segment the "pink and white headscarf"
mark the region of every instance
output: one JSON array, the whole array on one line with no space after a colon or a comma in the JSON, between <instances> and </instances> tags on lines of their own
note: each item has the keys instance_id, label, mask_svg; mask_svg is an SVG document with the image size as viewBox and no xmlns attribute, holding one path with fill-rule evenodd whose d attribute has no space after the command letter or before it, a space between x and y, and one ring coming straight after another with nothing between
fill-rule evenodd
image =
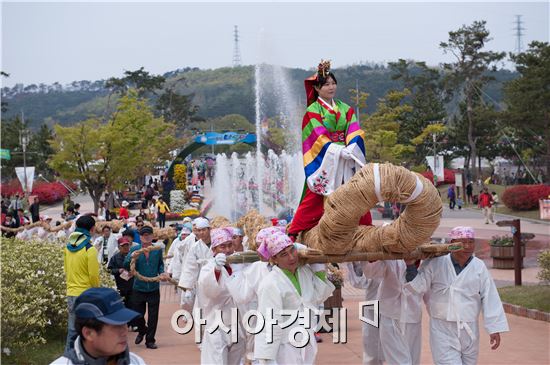
<instances>
[{"instance_id":1,"label":"pink and white headscarf","mask_svg":"<svg viewBox=\"0 0 550 365\"><path fill-rule=\"evenodd\" d=\"M219 245L232 241L233 231L231 228L227 227L228 228L222 228L214 229L210 232L211 238L211 248L213 248Z\"/></svg>"},{"instance_id":2,"label":"pink and white headscarf","mask_svg":"<svg viewBox=\"0 0 550 365\"><path fill-rule=\"evenodd\" d=\"M449 234L450 239L474 239L475 237L474 230L472 227L464 226L458 226L454 228L453 228Z\"/></svg>"},{"instance_id":3,"label":"pink and white headscarf","mask_svg":"<svg viewBox=\"0 0 550 365\"><path fill-rule=\"evenodd\" d=\"M270 256L267 245L267 240L271 235L276 234L284 234L284 227L271 226L273 227L262 228L256 235L257 252L263 257L267 260Z\"/></svg>"}]
</instances>

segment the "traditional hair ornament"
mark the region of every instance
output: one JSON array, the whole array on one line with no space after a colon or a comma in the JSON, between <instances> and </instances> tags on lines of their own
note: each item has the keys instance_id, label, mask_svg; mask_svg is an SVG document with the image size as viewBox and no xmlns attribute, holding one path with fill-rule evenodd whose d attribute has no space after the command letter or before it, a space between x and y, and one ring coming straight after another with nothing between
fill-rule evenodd
<instances>
[{"instance_id":1,"label":"traditional hair ornament","mask_svg":"<svg viewBox=\"0 0 550 365\"><path fill-rule=\"evenodd\" d=\"M327 76L330 71L331 65L331 61L329 60L324 60L322 59L318 66L318 74L324 78L328 77Z\"/></svg>"}]
</instances>

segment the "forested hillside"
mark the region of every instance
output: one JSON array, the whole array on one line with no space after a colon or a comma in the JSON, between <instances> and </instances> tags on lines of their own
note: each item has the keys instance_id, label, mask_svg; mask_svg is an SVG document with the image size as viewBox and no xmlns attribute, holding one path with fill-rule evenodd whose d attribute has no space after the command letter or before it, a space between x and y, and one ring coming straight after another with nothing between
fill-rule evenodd
<instances>
[{"instance_id":1,"label":"forested hillside","mask_svg":"<svg viewBox=\"0 0 550 365\"><path fill-rule=\"evenodd\" d=\"M6 87L2 88L2 99L7 105L7 110L2 112L2 119L9 119L22 111L31 128L37 129L43 122L51 126L57 123L64 125L71 125L92 116L100 116L107 115L107 107L113 107L116 95L109 96L109 90L105 88L105 80L74 82L64 87L57 83L53 85L17 85L11 88ZM195 68L190 68L167 72L163 75L167 80L164 88L171 88L179 94L192 94L192 104L198 105L197 117L207 119L220 117L231 114L244 115L252 123L255 117L254 66L245 66L235 68L222 68L210 70L202 70ZM334 70L338 79L339 98L351 103L349 89L355 89L357 83L360 90L370 94L367 101L367 113L375 113L377 100L381 98L390 90L403 88L401 82L392 80L392 71L387 67L379 65L357 65ZM300 69L287 69L290 87L298 98L304 101L303 81L313 71ZM515 77L514 73L504 70L499 70L492 75L497 79L486 87L487 93L499 103L502 98L502 83ZM268 110L273 110L270 100L266 100ZM150 101L155 100L154 94Z\"/></svg>"}]
</instances>

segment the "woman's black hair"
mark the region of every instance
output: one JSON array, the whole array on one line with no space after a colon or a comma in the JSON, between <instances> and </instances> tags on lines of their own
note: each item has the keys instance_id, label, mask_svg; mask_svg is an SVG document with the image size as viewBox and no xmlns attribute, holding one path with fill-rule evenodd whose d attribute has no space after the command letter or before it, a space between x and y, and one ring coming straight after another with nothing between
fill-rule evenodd
<instances>
[{"instance_id":1,"label":"woman's black hair","mask_svg":"<svg viewBox=\"0 0 550 365\"><path fill-rule=\"evenodd\" d=\"M335 76L332 72L331 73L330 71L325 74L327 76L324 76L320 73L318 73L318 76L316 81L315 86L320 88L321 87L326 84L329 78L332 78L337 85L337 80Z\"/></svg>"},{"instance_id":2,"label":"woman's black hair","mask_svg":"<svg viewBox=\"0 0 550 365\"><path fill-rule=\"evenodd\" d=\"M82 318L76 317L75 320L75 329L78 334L81 338L83 341L84 339L82 332L82 329L85 327L92 329L97 332L101 332L105 323L102 322L97 319L93 318Z\"/></svg>"}]
</instances>

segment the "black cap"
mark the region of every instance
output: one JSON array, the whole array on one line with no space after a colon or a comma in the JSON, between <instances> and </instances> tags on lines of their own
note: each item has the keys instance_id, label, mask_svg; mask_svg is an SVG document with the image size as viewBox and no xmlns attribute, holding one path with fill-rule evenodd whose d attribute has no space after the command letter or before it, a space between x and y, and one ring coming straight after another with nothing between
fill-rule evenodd
<instances>
[{"instance_id":1,"label":"black cap","mask_svg":"<svg viewBox=\"0 0 550 365\"><path fill-rule=\"evenodd\" d=\"M153 228L149 226L144 226L139 230L139 234L142 235L147 233L152 234L153 234Z\"/></svg>"},{"instance_id":2,"label":"black cap","mask_svg":"<svg viewBox=\"0 0 550 365\"><path fill-rule=\"evenodd\" d=\"M90 230L95 224L95 220L92 216L88 215L84 215L80 217L79 217L76 222L76 227L86 229L86 230Z\"/></svg>"}]
</instances>

